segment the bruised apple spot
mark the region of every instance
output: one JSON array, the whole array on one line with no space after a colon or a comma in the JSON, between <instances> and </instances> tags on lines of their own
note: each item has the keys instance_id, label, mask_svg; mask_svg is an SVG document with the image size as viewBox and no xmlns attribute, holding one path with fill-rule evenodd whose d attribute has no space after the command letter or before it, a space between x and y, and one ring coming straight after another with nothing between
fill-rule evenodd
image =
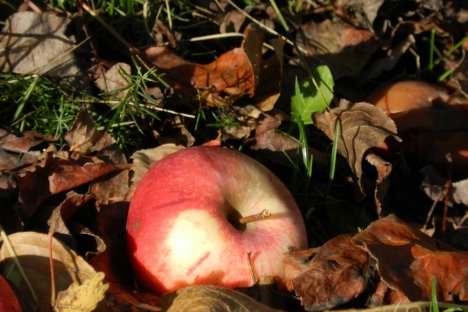
<instances>
[{"instance_id":1,"label":"bruised apple spot","mask_svg":"<svg viewBox=\"0 0 468 312\"><path fill-rule=\"evenodd\" d=\"M140 228L141 222L142 221L138 220L134 223L133 228L136 232L139 228Z\"/></svg>"},{"instance_id":2,"label":"bruised apple spot","mask_svg":"<svg viewBox=\"0 0 468 312\"><path fill-rule=\"evenodd\" d=\"M170 250L170 259L180 268L186 267L186 260L189 255L193 259L200 259L195 262L200 263L199 267L211 255L206 253L207 246L214 246L208 249L221 251L225 249L225 241L217 235L212 235L221 231L219 224L220 222L213 217L210 213L197 209L190 209L179 214L175 220L168 238L167 243ZM188 269L193 271L197 266Z\"/></svg>"}]
</instances>

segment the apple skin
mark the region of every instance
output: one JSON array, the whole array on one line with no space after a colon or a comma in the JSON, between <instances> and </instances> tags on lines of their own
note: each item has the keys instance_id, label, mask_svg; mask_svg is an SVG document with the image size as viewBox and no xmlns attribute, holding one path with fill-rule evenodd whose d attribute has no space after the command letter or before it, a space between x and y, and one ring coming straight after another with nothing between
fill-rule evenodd
<instances>
[{"instance_id":1,"label":"apple skin","mask_svg":"<svg viewBox=\"0 0 468 312\"><path fill-rule=\"evenodd\" d=\"M21 305L20 304L13 290L7 281L0 274L0 312L18 312L22 311Z\"/></svg>"},{"instance_id":2,"label":"apple skin","mask_svg":"<svg viewBox=\"0 0 468 312\"><path fill-rule=\"evenodd\" d=\"M189 285L209 284L229 288L250 287L262 276L276 277L280 275L281 261L287 251L307 248L307 237L303 218L291 194L280 180L264 166L242 153L219 147L191 147L166 156L149 170L138 184L130 204L127 222L127 242L130 262L139 280L146 288L161 295ZM266 208L271 213L270 217L241 226L234 221L239 218L259 213Z\"/></svg>"}]
</instances>

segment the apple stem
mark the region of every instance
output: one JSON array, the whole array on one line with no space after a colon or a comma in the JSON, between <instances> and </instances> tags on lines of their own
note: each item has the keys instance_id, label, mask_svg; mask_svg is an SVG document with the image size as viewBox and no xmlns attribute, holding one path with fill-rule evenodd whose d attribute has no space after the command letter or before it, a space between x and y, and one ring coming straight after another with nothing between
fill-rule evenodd
<instances>
[{"instance_id":1,"label":"apple stem","mask_svg":"<svg viewBox=\"0 0 468 312\"><path fill-rule=\"evenodd\" d=\"M271 212L269 210L265 209L260 212L259 213L243 217L242 217L237 221L241 224L244 224L257 221L264 219L265 219L271 216Z\"/></svg>"}]
</instances>

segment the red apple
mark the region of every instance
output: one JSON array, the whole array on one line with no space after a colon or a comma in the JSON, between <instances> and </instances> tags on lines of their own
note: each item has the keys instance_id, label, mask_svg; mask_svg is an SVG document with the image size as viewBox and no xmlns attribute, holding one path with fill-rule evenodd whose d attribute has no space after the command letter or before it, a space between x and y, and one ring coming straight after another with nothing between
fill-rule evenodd
<instances>
[{"instance_id":1,"label":"red apple","mask_svg":"<svg viewBox=\"0 0 468 312\"><path fill-rule=\"evenodd\" d=\"M0 312L18 312L22 311L21 306L13 290L7 281L0 275Z\"/></svg>"},{"instance_id":2,"label":"red apple","mask_svg":"<svg viewBox=\"0 0 468 312\"><path fill-rule=\"evenodd\" d=\"M149 289L157 293L167 293L182 287L197 284L210 284L231 288L252 286L259 278L266 276L278 277L282 258L287 251L307 247L306 229L300 212L291 194L278 178L260 163L239 152L217 147L192 147L174 153L164 158L149 170L139 183L130 204L127 223L127 239L130 261L139 280ZM243 224L239 219L255 219Z\"/></svg>"}]
</instances>

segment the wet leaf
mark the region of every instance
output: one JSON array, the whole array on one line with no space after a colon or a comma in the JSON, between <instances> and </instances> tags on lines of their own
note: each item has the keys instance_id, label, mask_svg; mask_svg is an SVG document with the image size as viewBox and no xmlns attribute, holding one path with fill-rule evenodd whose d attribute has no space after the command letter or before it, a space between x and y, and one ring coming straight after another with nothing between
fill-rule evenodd
<instances>
[{"instance_id":1,"label":"wet leaf","mask_svg":"<svg viewBox=\"0 0 468 312\"><path fill-rule=\"evenodd\" d=\"M225 312L268 312L281 311L269 307L258 302L244 294L236 291L212 286L193 286L191 287L183 288L178 290L174 293L167 295L162 298L163 302L162 310L168 312L175 312L184 311L189 312L202 311Z\"/></svg>"},{"instance_id":2,"label":"wet leaf","mask_svg":"<svg viewBox=\"0 0 468 312\"><path fill-rule=\"evenodd\" d=\"M104 275L101 271L88 278L83 284L73 283L66 290L59 292L54 310L62 312L81 312L94 311L100 302L104 299L108 286L107 284L103 284Z\"/></svg>"},{"instance_id":3,"label":"wet leaf","mask_svg":"<svg viewBox=\"0 0 468 312\"><path fill-rule=\"evenodd\" d=\"M14 248L17 258L21 264L37 296L39 306L44 308L50 306L51 300L51 289L50 266L49 258L50 252L49 235L35 232L18 232L8 236L12 246ZM53 238L52 249L53 264L55 275L55 290L60 291L67 289L73 282L82 283L95 274L94 269L84 260L73 251L58 240ZM0 268L7 278L10 274L18 277L14 282L16 287L27 292L28 287L20 276L13 262L13 257L8 250L4 242L0 250ZM31 298L29 302L34 302L29 293L22 293Z\"/></svg>"}]
</instances>

